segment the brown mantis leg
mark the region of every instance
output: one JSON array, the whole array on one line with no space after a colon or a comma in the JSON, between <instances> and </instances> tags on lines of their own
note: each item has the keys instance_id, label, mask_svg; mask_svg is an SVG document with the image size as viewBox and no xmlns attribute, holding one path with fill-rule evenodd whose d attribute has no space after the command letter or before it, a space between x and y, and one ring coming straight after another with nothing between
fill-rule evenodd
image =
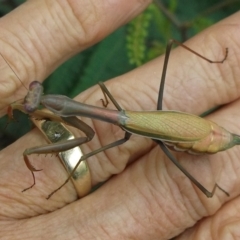
<instances>
[{"instance_id":1,"label":"brown mantis leg","mask_svg":"<svg viewBox=\"0 0 240 240\"><path fill-rule=\"evenodd\" d=\"M69 140L61 142L50 144L45 145L37 147L30 148L25 150L23 154L24 160L26 165L31 172L33 177L33 184L29 187L23 190L22 192L23 192L31 188L35 185L35 178L34 173L35 171L39 171L41 170L37 170L34 166L33 167L29 160L28 155L33 154L51 153L55 153L68 150L75 147L87 142L89 142L93 137L95 133L92 128L82 121L76 117L62 117L63 122L75 127L82 131L86 134L86 137L83 137Z\"/></svg>"},{"instance_id":2,"label":"brown mantis leg","mask_svg":"<svg viewBox=\"0 0 240 240\"><path fill-rule=\"evenodd\" d=\"M55 193L63 187L70 179L81 162L82 161L90 157L108 149L115 147L124 143L130 138L131 134L127 132L125 132L125 134L124 138L120 139L121 140L116 141L98 149L91 152L82 156L80 160L78 162L75 167L69 175L68 177L63 184L52 192L47 198L48 199Z\"/></svg>"},{"instance_id":3,"label":"brown mantis leg","mask_svg":"<svg viewBox=\"0 0 240 240\"><path fill-rule=\"evenodd\" d=\"M224 58L220 61L213 61L208 59L197 53L191 49L175 40L170 40L167 46L165 56L163 70L162 74L160 87L158 101L157 109L162 111L162 106L163 94L165 82L167 67L171 49L171 48L174 42L175 43L183 47L187 50L207 61L210 63L223 63L226 59L228 54L228 50L226 47L226 52ZM197 181L178 161L171 153L164 143L164 142L157 140L155 140L159 145L163 151L172 162L192 181L193 185L194 184L209 198L210 198L214 195L216 188L220 189L223 192L228 196L230 194L223 189L216 183L215 184L212 191L210 192Z\"/></svg>"},{"instance_id":4,"label":"brown mantis leg","mask_svg":"<svg viewBox=\"0 0 240 240\"><path fill-rule=\"evenodd\" d=\"M117 109L118 111L122 111L123 110L117 102L113 97L112 95L107 88L103 82L100 82L98 83L103 93L105 101L102 98L101 100L104 107L108 107L107 106L109 102L108 101L108 97Z\"/></svg>"}]
</instances>

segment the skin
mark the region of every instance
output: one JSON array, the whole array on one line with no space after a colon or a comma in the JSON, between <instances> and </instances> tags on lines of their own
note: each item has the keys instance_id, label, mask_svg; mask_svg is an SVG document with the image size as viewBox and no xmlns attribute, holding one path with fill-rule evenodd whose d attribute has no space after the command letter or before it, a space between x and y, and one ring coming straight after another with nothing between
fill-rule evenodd
<instances>
[{"instance_id":1,"label":"skin","mask_svg":"<svg viewBox=\"0 0 240 240\"><path fill-rule=\"evenodd\" d=\"M47 201L45 197L66 179L67 173L55 156L29 156L35 168L44 170L36 174L37 186L23 194L21 190L32 184L32 178L23 161L22 154L26 148L46 143L39 131L35 129L26 135L0 153L0 199L1 203L0 214L0 239L168 239L176 236L176 239L229 239L239 236L239 223L240 165L239 160L240 150L238 146L227 151L207 157L205 163L199 166L212 162L212 168L207 165L210 173L201 171L192 163L192 156L184 153L176 155L194 176L212 180L211 171L218 165L223 166L218 184L230 193L230 198L218 190L212 199L208 199L167 159L158 146L149 139L135 136L122 146L97 155L88 160L91 173L93 186L102 181L109 180L95 192L79 200L71 182ZM132 19L148 5L149 1L86 1L53 1L31 0L0 20L0 52L6 57L26 86L33 79L42 81L61 63L78 52L99 41L115 29ZM210 58L222 58L226 46L230 49L227 61L222 65L211 65L179 47L171 53L163 104L164 109L171 109L199 114L217 105L227 104L222 108L207 117L232 132L240 134L239 112L240 80L240 72L238 64L240 60L239 31L240 13L237 13L201 33L186 43L189 47ZM155 110L163 57L159 57L140 68L107 82L107 87L124 109L145 110ZM26 91L4 61L0 57L0 83L1 108L26 95ZM92 141L80 147L86 153L122 137L123 133L118 127L105 123L82 119L95 129L96 135ZM96 86L77 96L76 100L95 105L101 106L102 93ZM79 132L74 132L79 137Z\"/></svg>"}]
</instances>

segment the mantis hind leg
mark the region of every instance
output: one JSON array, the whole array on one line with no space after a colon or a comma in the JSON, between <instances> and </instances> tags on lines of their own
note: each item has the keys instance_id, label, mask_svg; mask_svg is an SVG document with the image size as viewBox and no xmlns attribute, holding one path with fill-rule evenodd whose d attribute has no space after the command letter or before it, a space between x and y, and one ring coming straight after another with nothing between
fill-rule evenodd
<instances>
[{"instance_id":1,"label":"mantis hind leg","mask_svg":"<svg viewBox=\"0 0 240 240\"><path fill-rule=\"evenodd\" d=\"M162 73L160 86L159 91L158 101L157 108L158 110L162 110L162 105L164 88L167 69L167 67L171 50L173 44L176 43L176 44L181 46L187 50L198 56L204 60L208 61L210 63L223 63L226 59L228 55L228 51L227 47L226 50L225 55L223 59L219 61L213 61L203 56L196 52L179 42L175 40L171 39L168 44L166 48L166 51L164 61L163 69ZM171 153L164 143L158 140L155 140L169 159L191 180L193 184L194 184L209 198L211 198L214 194L216 189L218 188L228 196L229 196L229 193L222 188L216 183L215 184L212 190L213 191L209 191L192 176L178 161Z\"/></svg>"},{"instance_id":2,"label":"mantis hind leg","mask_svg":"<svg viewBox=\"0 0 240 240\"><path fill-rule=\"evenodd\" d=\"M121 139L117 141L111 143L105 146L91 152L87 154L83 155L67 178L63 184L52 192L52 193L48 195L47 199L48 199L55 193L63 187L70 179L81 162L81 161L86 160L86 159L99 153L106 150L120 145L128 141L131 136L131 134L127 132L125 132L125 136Z\"/></svg>"},{"instance_id":3,"label":"mantis hind leg","mask_svg":"<svg viewBox=\"0 0 240 240\"><path fill-rule=\"evenodd\" d=\"M168 158L186 175L192 182L193 183L209 198L210 198L214 195L215 191L217 188L221 190L223 192L228 196L230 194L223 189L216 183L215 184L212 191L211 192L209 191L202 185L186 170L177 160L171 153L167 147L166 147L164 143L160 141L156 141L159 145Z\"/></svg>"}]
</instances>

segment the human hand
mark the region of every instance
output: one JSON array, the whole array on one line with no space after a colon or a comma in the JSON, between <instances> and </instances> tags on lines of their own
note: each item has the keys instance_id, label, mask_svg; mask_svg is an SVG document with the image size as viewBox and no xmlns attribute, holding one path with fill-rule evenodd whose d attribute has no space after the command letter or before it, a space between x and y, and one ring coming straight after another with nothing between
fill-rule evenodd
<instances>
[{"instance_id":1,"label":"human hand","mask_svg":"<svg viewBox=\"0 0 240 240\"><path fill-rule=\"evenodd\" d=\"M186 177L165 157L160 149L149 139L136 136L120 147L111 149L88 160L92 176L93 185L108 179L114 174L122 173L113 177L97 191L75 202L77 195L73 186L70 182L48 201L44 198L67 178L67 174L56 157L30 155L31 161L36 168L43 168L42 172L36 174L37 185L26 193L20 191L31 184L32 178L22 160L22 153L27 148L45 143L41 134L35 129L1 152L0 161L2 221L0 226L2 238L33 238L64 239L68 238L85 239L168 239L181 233L180 238L188 239L206 236L219 239L227 235L224 230L231 226L234 232L238 225L231 225L238 217L235 210L238 193L238 147L212 156L213 160L227 163L220 185L230 193L230 199L218 190L212 199L208 199L188 181ZM191 48L210 58L221 57L226 46L230 49L227 61L222 65L210 65L180 47L172 52L166 82L166 90L164 96L164 108L199 114L216 105L232 103L207 117L235 133L239 132L238 121L233 122L233 117L239 119L238 102L238 59L237 32L240 15L236 14L205 31L186 43ZM12 39L8 31L0 30L4 48L0 51L16 69L21 79L28 83L34 79L42 80L58 65L72 55L97 41L141 11L148 3L122 1L122 7L118 15L114 12L109 12L107 8L95 7L99 16L108 13L106 18L96 26L91 22L87 23L97 27L86 33L85 38L79 40L80 33L75 31L81 20L74 18L64 6L64 12L74 27L66 34L66 29L59 30L56 25L47 24L48 34L44 33L44 39L37 41L36 35L41 37L45 29L36 27L34 33L30 31L40 21L42 15L47 23L49 15L42 12L50 9L41 1L31 1L1 20L0 27L6 26L18 35ZM155 110L161 73L163 56L133 71L108 82L106 86L124 109L139 110ZM92 141L81 146L85 154L122 137L123 133L119 128L106 123L84 119L92 126L97 134ZM11 76L11 81L7 80L8 87L0 89L1 94L7 104L26 95L25 89L15 90L21 85L5 64L1 76L2 82ZM102 92L95 86L77 97L75 100L101 106ZM53 2L49 12L55 12L59 3ZM20 23L15 20L17 15L26 16ZM181 158L186 162L192 157L185 153ZM122 18L129 9L133 10L130 17ZM75 12L83 9L81 5L73 8ZM13 61L17 53L22 61ZM20 24L26 32L19 31ZM59 37L64 33L69 39ZM103 21L112 22L111 26ZM29 17L31 17L31 26L29 26ZM30 49L27 40L32 43ZM208 217L197 223L202 217ZM33 23L31 14L35 17ZM53 44L56 48L52 52ZM32 13L27 15L22 12ZM61 20L57 18L55 23ZM85 25L84 29L90 29ZM133 163L126 167L129 162Z\"/></svg>"}]
</instances>

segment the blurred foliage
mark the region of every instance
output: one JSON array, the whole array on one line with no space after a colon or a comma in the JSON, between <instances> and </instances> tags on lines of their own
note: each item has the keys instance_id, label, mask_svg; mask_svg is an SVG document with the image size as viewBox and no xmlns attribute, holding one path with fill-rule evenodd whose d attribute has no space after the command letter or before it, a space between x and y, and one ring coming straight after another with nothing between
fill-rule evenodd
<instances>
[{"instance_id":1,"label":"blurred foliage","mask_svg":"<svg viewBox=\"0 0 240 240\"><path fill-rule=\"evenodd\" d=\"M134 65L138 66L142 65L143 62L146 57L145 58L145 53L147 49L147 47L145 43L149 32L148 32L150 24L150 21L156 8L155 5L151 4L143 13L138 16L128 24L127 28L126 43L128 56L130 64L134 64Z\"/></svg>"},{"instance_id":2,"label":"blurred foliage","mask_svg":"<svg viewBox=\"0 0 240 240\"><path fill-rule=\"evenodd\" d=\"M124 73L150 60L163 53L165 49L167 41L172 38L183 41L210 25L228 16L236 11L240 6L240 0L234 0L223 1L215 0L204 0L200 1L194 0L183 0L179 1L175 0L163 1L157 0L152 4L141 14L128 24L120 28L99 43L88 49L80 53L63 64L50 76L44 81L45 94L50 93L54 93L66 95L70 97L74 97L81 92L100 81L104 81ZM0 119L1 148L18 138L29 130L28 119L17 113L16 117L20 123L10 123L6 130L4 127L7 121L6 118ZM23 0L0 0L0 16L5 15L13 9L24 2Z\"/></svg>"},{"instance_id":3,"label":"blurred foliage","mask_svg":"<svg viewBox=\"0 0 240 240\"><path fill-rule=\"evenodd\" d=\"M192 36L234 12L235 10L240 8L240 0L216 1L217 0L206 1L194 1L184 0L180 1L174 0L165 1L155 0L155 2L149 6L146 10L127 25L127 34L126 41L129 63L135 66L139 66L164 53L168 40L173 38L183 42Z\"/></svg>"}]
</instances>

